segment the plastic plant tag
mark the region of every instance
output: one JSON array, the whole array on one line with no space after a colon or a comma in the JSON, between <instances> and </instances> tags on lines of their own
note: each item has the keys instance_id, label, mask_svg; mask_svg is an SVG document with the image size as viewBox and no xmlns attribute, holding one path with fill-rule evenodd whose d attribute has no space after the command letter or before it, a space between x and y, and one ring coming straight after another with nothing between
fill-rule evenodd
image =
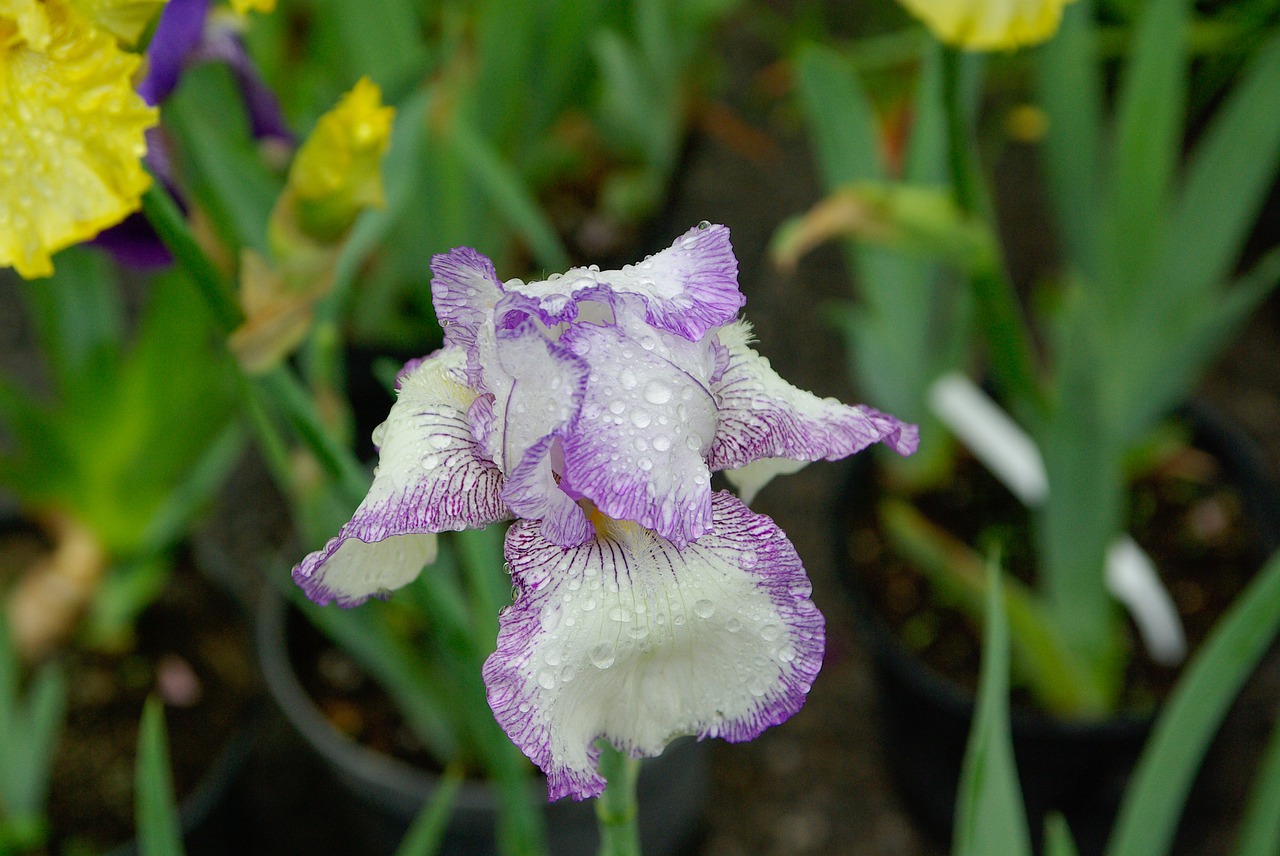
<instances>
[{"instance_id":1,"label":"plastic plant tag","mask_svg":"<svg viewBox=\"0 0 1280 856\"><path fill-rule=\"evenodd\" d=\"M1032 438L970 379L956 372L941 376L929 389L929 406L937 417L993 476L1003 484L1028 508L1038 507L1048 499L1049 486L1043 459ZM1185 635L1173 602L1151 559L1129 535L1121 534L1111 544L1106 555L1105 580L1108 591L1125 606L1133 618L1148 654L1165 667L1179 664L1186 656Z\"/></svg>"}]
</instances>

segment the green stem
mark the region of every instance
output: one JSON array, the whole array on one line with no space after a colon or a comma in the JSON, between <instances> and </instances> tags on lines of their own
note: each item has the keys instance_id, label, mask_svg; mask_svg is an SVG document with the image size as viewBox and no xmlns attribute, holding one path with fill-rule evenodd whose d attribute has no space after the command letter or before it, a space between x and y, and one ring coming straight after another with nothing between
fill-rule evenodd
<instances>
[{"instance_id":1,"label":"green stem","mask_svg":"<svg viewBox=\"0 0 1280 856\"><path fill-rule=\"evenodd\" d=\"M155 179L142 198L143 210L147 219L181 268L187 272L206 301L222 332L229 333L241 323L243 317L232 286L209 260L192 235L180 210L159 179Z\"/></svg>"},{"instance_id":2,"label":"green stem","mask_svg":"<svg viewBox=\"0 0 1280 856\"><path fill-rule=\"evenodd\" d=\"M605 792L596 800L596 811L601 842L599 856L640 856L641 850L638 826L638 806L636 791L640 762L615 749L602 740L599 767L607 782Z\"/></svg>"},{"instance_id":3,"label":"green stem","mask_svg":"<svg viewBox=\"0 0 1280 856\"><path fill-rule=\"evenodd\" d=\"M269 428L270 420L264 417L265 404L270 401L281 410L302 441L339 485L344 496L357 503L369 487L367 475L349 450L332 439L307 389L289 369L279 366L259 378L249 378L241 387L260 440L272 461L277 478L282 477L282 440ZM156 232L201 293L223 332L230 333L244 320L232 286L210 261L193 237L181 212L158 179L143 197L143 209ZM281 486L292 496L290 478Z\"/></svg>"},{"instance_id":4,"label":"green stem","mask_svg":"<svg viewBox=\"0 0 1280 856\"><path fill-rule=\"evenodd\" d=\"M1046 407L1036 376L1032 338L1021 313L1016 294L1001 259L998 253L993 263L976 271L971 279L996 380L1017 409L1030 409L1032 416L1040 416ZM975 143L972 112L967 103L962 65L965 56L956 48L944 47L942 54L942 84L948 143L948 157L956 200L961 208L985 221L992 235L998 235L993 204L987 189Z\"/></svg>"}]
</instances>

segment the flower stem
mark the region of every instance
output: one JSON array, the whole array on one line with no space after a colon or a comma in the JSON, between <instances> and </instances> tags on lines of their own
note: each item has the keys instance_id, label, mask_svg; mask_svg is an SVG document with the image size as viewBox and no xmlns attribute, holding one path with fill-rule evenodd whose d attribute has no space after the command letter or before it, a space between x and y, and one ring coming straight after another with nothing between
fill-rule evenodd
<instances>
[{"instance_id":1,"label":"flower stem","mask_svg":"<svg viewBox=\"0 0 1280 856\"><path fill-rule=\"evenodd\" d=\"M1043 394L1037 379L1031 336L1021 312L1017 297L1002 260L998 258L994 263L975 272L972 283L995 376L1014 409L1034 417L1042 415L1046 409ZM942 81L949 161L956 200L961 208L985 221L993 235L997 234L993 205L984 180L974 140L973 118L964 79L964 54L957 49L944 46L942 54Z\"/></svg>"},{"instance_id":2,"label":"flower stem","mask_svg":"<svg viewBox=\"0 0 1280 856\"><path fill-rule=\"evenodd\" d=\"M599 767L607 782L605 792L596 800L596 811L601 842L598 856L640 856L641 852L638 825L638 804L636 796L636 784L640 766L640 762L615 749L602 740Z\"/></svg>"}]
</instances>

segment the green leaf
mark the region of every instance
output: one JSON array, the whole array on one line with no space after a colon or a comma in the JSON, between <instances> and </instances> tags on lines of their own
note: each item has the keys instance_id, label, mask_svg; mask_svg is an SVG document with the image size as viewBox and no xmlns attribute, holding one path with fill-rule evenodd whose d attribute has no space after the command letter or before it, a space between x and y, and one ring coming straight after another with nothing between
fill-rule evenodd
<instances>
[{"instance_id":1,"label":"green leaf","mask_svg":"<svg viewBox=\"0 0 1280 856\"><path fill-rule=\"evenodd\" d=\"M1272 856L1280 851L1280 726L1273 725L1271 735L1259 769L1254 779L1247 807L1240 824L1240 834L1232 856Z\"/></svg>"},{"instance_id":2,"label":"green leaf","mask_svg":"<svg viewBox=\"0 0 1280 856\"><path fill-rule=\"evenodd\" d=\"M1061 232L1068 261L1088 280L1098 278L1097 213L1102 192L1097 169L1101 158L1103 92L1092 3L1080 0L1065 7L1059 33L1037 50L1039 99L1049 119L1042 157L1057 225Z\"/></svg>"},{"instance_id":3,"label":"green leaf","mask_svg":"<svg viewBox=\"0 0 1280 856\"><path fill-rule=\"evenodd\" d=\"M136 804L135 809L139 856L182 856L184 852L170 768L167 737L162 703L153 695L145 704L138 734L138 750L135 773Z\"/></svg>"},{"instance_id":4,"label":"green leaf","mask_svg":"<svg viewBox=\"0 0 1280 856\"><path fill-rule=\"evenodd\" d=\"M1179 303L1198 292L1207 292L1230 275L1243 245L1280 167L1280 49L1280 30L1270 39L1217 114L1187 167L1185 183L1172 215L1161 267L1150 290L1159 302Z\"/></svg>"},{"instance_id":5,"label":"green leaf","mask_svg":"<svg viewBox=\"0 0 1280 856\"><path fill-rule=\"evenodd\" d=\"M1127 66L1119 98L1110 205L1110 221L1107 226L1112 287L1120 294L1131 292L1135 285L1148 277L1165 226L1172 179L1181 154L1187 61L1186 34L1189 0L1154 0L1147 4L1135 34L1131 57ZM1125 312L1124 306L1117 306L1115 312Z\"/></svg>"},{"instance_id":6,"label":"green leaf","mask_svg":"<svg viewBox=\"0 0 1280 856\"><path fill-rule=\"evenodd\" d=\"M570 266L569 256L553 226L520 176L502 157L489 142L478 135L460 114L454 114L448 131L452 149L496 209L528 244L537 262L549 271L564 271Z\"/></svg>"},{"instance_id":7,"label":"green leaf","mask_svg":"<svg viewBox=\"0 0 1280 856\"><path fill-rule=\"evenodd\" d=\"M1167 853L1190 787L1207 749L1222 720L1244 682L1280 631L1280 553L1273 556L1219 621L1194 658L1187 664L1149 739L1125 795L1107 853L1111 856L1163 856Z\"/></svg>"},{"instance_id":8,"label":"green leaf","mask_svg":"<svg viewBox=\"0 0 1280 856\"><path fill-rule=\"evenodd\" d=\"M883 179L885 175L878 144L878 121L870 99L858 79L850 70L841 55L827 47L809 45L802 49L795 61L797 89L808 122L809 132L826 187L830 189L858 181Z\"/></svg>"},{"instance_id":9,"label":"green leaf","mask_svg":"<svg viewBox=\"0 0 1280 856\"><path fill-rule=\"evenodd\" d=\"M1043 455L1050 493L1035 517L1040 589L1056 626L1060 628L1072 652L1101 671L1097 677L1102 685L1117 689L1114 662L1116 631L1111 599L1104 582L1105 555L1123 524L1123 478L1120 455L1099 402L1100 363L1094 331L1089 327L1090 316L1080 306L1067 322L1056 379L1058 395L1054 407L1034 435Z\"/></svg>"},{"instance_id":10,"label":"green leaf","mask_svg":"<svg viewBox=\"0 0 1280 856\"><path fill-rule=\"evenodd\" d=\"M456 796L464 781L461 765L450 765L438 780L434 791L412 823L396 852L396 856L433 856L438 849L448 826Z\"/></svg>"},{"instance_id":11,"label":"green leaf","mask_svg":"<svg viewBox=\"0 0 1280 856\"><path fill-rule=\"evenodd\" d=\"M976 710L961 775L953 836L955 856L1031 856L1032 851L1013 753L1008 707L1009 643L999 570L993 561L988 571L986 614L986 631Z\"/></svg>"},{"instance_id":12,"label":"green leaf","mask_svg":"<svg viewBox=\"0 0 1280 856\"><path fill-rule=\"evenodd\" d=\"M59 254L56 273L50 279L31 282L21 281L21 289L39 338L41 352L50 370L55 388L61 390L74 383L88 371L97 371L92 362L117 356L124 333L124 318L114 270L102 253L83 247L73 247Z\"/></svg>"},{"instance_id":13,"label":"green leaf","mask_svg":"<svg viewBox=\"0 0 1280 856\"><path fill-rule=\"evenodd\" d=\"M166 126L177 138L179 160L191 192L211 219L220 236L236 250L248 247L266 254L266 232L269 215L283 185L282 179L267 168L249 129L238 89L228 69L220 65L208 64L186 70L178 89L165 105Z\"/></svg>"},{"instance_id":14,"label":"green leaf","mask_svg":"<svg viewBox=\"0 0 1280 856\"><path fill-rule=\"evenodd\" d=\"M1045 835L1045 856L1078 856L1078 852L1065 818L1055 811L1047 817Z\"/></svg>"}]
</instances>

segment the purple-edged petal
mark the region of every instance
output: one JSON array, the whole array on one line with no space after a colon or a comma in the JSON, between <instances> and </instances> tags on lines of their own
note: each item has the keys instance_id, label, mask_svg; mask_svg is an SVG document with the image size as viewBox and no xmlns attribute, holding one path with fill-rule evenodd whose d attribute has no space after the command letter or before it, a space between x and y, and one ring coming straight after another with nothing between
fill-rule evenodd
<instances>
[{"instance_id":1,"label":"purple-edged petal","mask_svg":"<svg viewBox=\"0 0 1280 856\"><path fill-rule=\"evenodd\" d=\"M632 520L680 544L698 538L711 526L710 473L704 460L715 429L715 401L698 381L658 354L630 340L621 328L578 324L567 331L560 341L589 365L585 396L577 422L563 439L565 468L562 474L570 489L592 500L608 517Z\"/></svg>"},{"instance_id":2,"label":"purple-edged petal","mask_svg":"<svg viewBox=\"0 0 1280 856\"><path fill-rule=\"evenodd\" d=\"M907 424L865 406L849 406L831 398L821 398L788 384L775 373L767 360L749 347L750 325L739 321L720 330L717 337L729 352L729 365L712 388L718 405L718 424L708 459L712 470L737 469L763 458L786 458L799 461L834 460L849 456L874 443L881 441L901 454L911 454L919 441L916 426Z\"/></svg>"},{"instance_id":3,"label":"purple-edged petal","mask_svg":"<svg viewBox=\"0 0 1280 856\"><path fill-rule=\"evenodd\" d=\"M483 667L489 702L506 733L547 774L550 798L597 796L603 789L594 742L601 737L634 757L658 755L673 738L687 734L744 742L792 716L802 705L822 662L824 620L810 599L811 588L795 550L771 519L754 513L723 491L714 497L714 531L682 549L633 523L605 522L597 538L580 548L565 550L543 538L535 521L518 521L507 534L506 554L518 592L515 604L501 613L497 649Z\"/></svg>"},{"instance_id":4,"label":"purple-edged petal","mask_svg":"<svg viewBox=\"0 0 1280 856\"><path fill-rule=\"evenodd\" d=\"M146 75L137 88L139 95L150 105L154 106L166 99L176 86L190 55L201 42L211 0L168 0L161 14L146 51L147 69Z\"/></svg>"},{"instance_id":5,"label":"purple-edged petal","mask_svg":"<svg viewBox=\"0 0 1280 856\"><path fill-rule=\"evenodd\" d=\"M500 498L502 475L483 455L471 435L465 414L476 394L462 382L463 353L445 348L401 378L398 397L386 421L375 433L375 442L380 448L380 459L370 491L349 522L322 549L309 555L293 571L293 578L315 602L352 606L409 583L435 554L434 532L484 526L511 516Z\"/></svg>"},{"instance_id":6,"label":"purple-edged petal","mask_svg":"<svg viewBox=\"0 0 1280 856\"><path fill-rule=\"evenodd\" d=\"M443 328L445 346L461 349L467 356L467 377L470 384L480 391L495 392L482 386L483 371L490 365L496 365L494 308L502 296L502 285L490 260L475 250L463 247L433 256L430 267L432 272L431 291L436 315Z\"/></svg>"},{"instance_id":7,"label":"purple-edged petal","mask_svg":"<svg viewBox=\"0 0 1280 856\"><path fill-rule=\"evenodd\" d=\"M737 283L737 262L730 243L728 229L720 225L699 225L675 240L671 247L636 264L618 270L600 271L597 267L577 268L544 281L525 283L517 279L506 283L507 290L534 298L548 315L570 319L575 302L596 297L602 284L612 293L637 295L645 302L647 323L693 341L700 340L708 331L731 321L745 302Z\"/></svg>"},{"instance_id":8,"label":"purple-edged petal","mask_svg":"<svg viewBox=\"0 0 1280 856\"><path fill-rule=\"evenodd\" d=\"M576 547L591 539L593 530L582 508L558 486L553 469L559 439L557 435L547 435L532 446L505 481L502 497L514 514L522 518L541 521L543 535L552 542L563 547Z\"/></svg>"}]
</instances>

